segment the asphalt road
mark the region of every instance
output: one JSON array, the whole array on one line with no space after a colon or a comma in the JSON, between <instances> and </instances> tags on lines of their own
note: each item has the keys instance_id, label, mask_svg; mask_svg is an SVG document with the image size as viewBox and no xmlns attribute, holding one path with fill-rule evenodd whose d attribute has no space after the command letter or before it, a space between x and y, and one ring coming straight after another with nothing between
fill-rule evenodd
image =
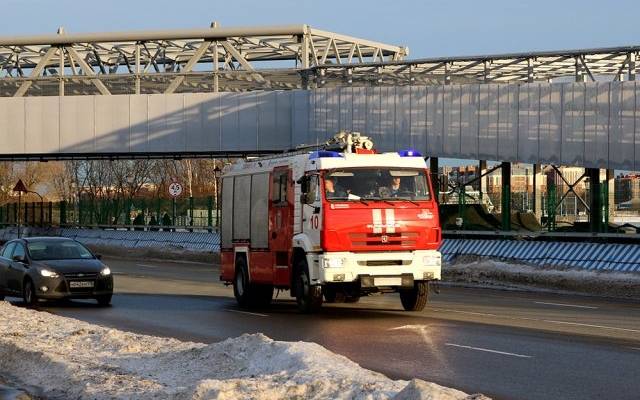
<instances>
[{"instance_id":1,"label":"asphalt road","mask_svg":"<svg viewBox=\"0 0 640 400\"><path fill-rule=\"evenodd\" d=\"M111 308L100 308L90 301L75 301L70 303L46 304L43 309L53 313L130 331L202 342L213 342L247 333L260 332L279 340L316 342L365 366L394 378L408 379L416 377L472 393L481 392L498 399L584 399L597 398L640 399L640 304L579 296L443 287L423 312L410 313L402 311L398 296L389 295L364 298L357 304L326 305L318 315L300 315L286 293L281 293L271 309L248 312L238 309L230 289L218 281L218 269L205 264L105 259L115 274L116 294Z\"/></svg>"}]
</instances>

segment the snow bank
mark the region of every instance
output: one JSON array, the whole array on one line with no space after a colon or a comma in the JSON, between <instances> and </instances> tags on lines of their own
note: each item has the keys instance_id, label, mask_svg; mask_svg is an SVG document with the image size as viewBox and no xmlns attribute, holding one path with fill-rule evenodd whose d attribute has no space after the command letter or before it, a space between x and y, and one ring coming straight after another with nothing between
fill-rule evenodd
<instances>
[{"instance_id":1,"label":"snow bank","mask_svg":"<svg viewBox=\"0 0 640 400\"><path fill-rule=\"evenodd\" d=\"M481 395L469 396L462 392L423 381L394 381L378 373L364 369L355 363L316 344L301 342L292 343L275 341L261 334L247 335L209 345L135 334L107 328L49 314L12 306L8 302L0 301L0 370L12 381L38 395L56 399L84 398L99 399L115 398L156 399L314 399L481 399Z\"/></svg>"},{"instance_id":2,"label":"snow bank","mask_svg":"<svg viewBox=\"0 0 640 400\"><path fill-rule=\"evenodd\" d=\"M635 299L640 299L640 274L609 271L586 270L578 268L544 267L498 261L490 259L482 259L467 257L460 257L455 263L443 265L443 279L450 282L478 284L484 286L508 286L516 288L530 288L576 292L595 295Z\"/></svg>"}]
</instances>

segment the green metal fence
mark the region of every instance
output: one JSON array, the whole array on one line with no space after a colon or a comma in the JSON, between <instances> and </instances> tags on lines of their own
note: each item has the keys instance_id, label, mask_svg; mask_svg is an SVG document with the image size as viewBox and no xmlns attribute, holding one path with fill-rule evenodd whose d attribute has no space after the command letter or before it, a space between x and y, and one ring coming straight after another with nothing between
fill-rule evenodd
<instances>
[{"instance_id":1,"label":"green metal fence","mask_svg":"<svg viewBox=\"0 0 640 400\"><path fill-rule=\"evenodd\" d=\"M147 227L152 230L154 226L209 228L218 227L219 215L213 196L195 198L191 197L171 199L158 198L84 199L73 202L39 202L7 203L0 207L0 225L6 226L19 224L29 226L129 226L133 228L142 228Z\"/></svg>"}]
</instances>

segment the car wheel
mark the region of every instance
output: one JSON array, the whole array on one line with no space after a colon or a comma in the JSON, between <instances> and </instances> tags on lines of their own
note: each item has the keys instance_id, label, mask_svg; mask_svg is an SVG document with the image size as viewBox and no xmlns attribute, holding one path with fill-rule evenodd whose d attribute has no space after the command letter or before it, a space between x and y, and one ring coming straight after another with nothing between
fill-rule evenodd
<instances>
[{"instance_id":1,"label":"car wheel","mask_svg":"<svg viewBox=\"0 0 640 400\"><path fill-rule=\"evenodd\" d=\"M296 284L296 299L299 311L306 313L313 313L319 311L322 305L323 299L322 291L320 286L312 286L310 280L307 262L305 258L300 258L297 263L296 271L297 275Z\"/></svg>"},{"instance_id":2,"label":"car wheel","mask_svg":"<svg viewBox=\"0 0 640 400\"><path fill-rule=\"evenodd\" d=\"M27 279L24 284L23 289L23 298L24 302L27 307L32 307L36 305L38 301L33 282L29 279Z\"/></svg>"},{"instance_id":3,"label":"car wheel","mask_svg":"<svg viewBox=\"0 0 640 400\"><path fill-rule=\"evenodd\" d=\"M100 306L105 307L110 305L111 303L112 298L112 294L108 294L110 295L106 295L98 296L96 299L99 305Z\"/></svg>"},{"instance_id":4,"label":"car wheel","mask_svg":"<svg viewBox=\"0 0 640 400\"><path fill-rule=\"evenodd\" d=\"M415 281L413 289L400 289L400 297L403 308L407 311L422 311L426 305L428 298L428 282L424 281Z\"/></svg>"}]
</instances>

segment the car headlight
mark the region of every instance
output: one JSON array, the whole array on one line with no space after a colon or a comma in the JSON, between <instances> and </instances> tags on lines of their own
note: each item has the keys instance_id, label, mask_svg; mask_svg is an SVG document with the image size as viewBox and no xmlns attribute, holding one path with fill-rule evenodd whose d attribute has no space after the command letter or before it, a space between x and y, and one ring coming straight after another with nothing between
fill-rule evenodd
<instances>
[{"instance_id":1,"label":"car headlight","mask_svg":"<svg viewBox=\"0 0 640 400\"><path fill-rule=\"evenodd\" d=\"M432 266L436 265L437 266L441 265L441 257L439 256L434 256L428 255L430 256L424 256L423 259L423 265L426 266Z\"/></svg>"},{"instance_id":2,"label":"car headlight","mask_svg":"<svg viewBox=\"0 0 640 400\"><path fill-rule=\"evenodd\" d=\"M347 261L343 258L329 258L324 260L324 264L325 268L342 268L346 262Z\"/></svg>"},{"instance_id":3,"label":"car headlight","mask_svg":"<svg viewBox=\"0 0 640 400\"><path fill-rule=\"evenodd\" d=\"M51 278L55 278L59 276L58 273L55 272L47 269L41 269L40 272L41 276Z\"/></svg>"},{"instance_id":4,"label":"car headlight","mask_svg":"<svg viewBox=\"0 0 640 400\"><path fill-rule=\"evenodd\" d=\"M105 268L101 270L100 274L103 276L107 276L111 275L111 271L109 267L105 267Z\"/></svg>"}]
</instances>

